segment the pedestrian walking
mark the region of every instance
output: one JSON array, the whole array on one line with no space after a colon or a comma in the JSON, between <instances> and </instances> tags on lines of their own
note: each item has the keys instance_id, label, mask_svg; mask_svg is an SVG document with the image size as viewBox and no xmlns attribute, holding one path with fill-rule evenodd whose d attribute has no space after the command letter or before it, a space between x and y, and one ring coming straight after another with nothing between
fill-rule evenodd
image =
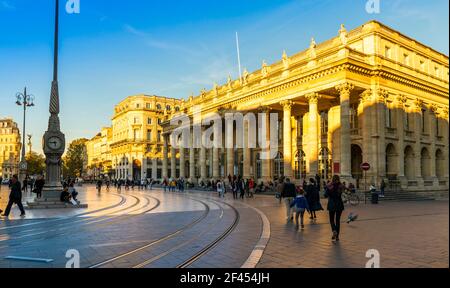
<instances>
[{"instance_id":1,"label":"pedestrian walking","mask_svg":"<svg viewBox=\"0 0 450 288\"><path fill-rule=\"evenodd\" d=\"M284 185L282 190L281 197L285 203L286 209L286 221L288 222L293 220L293 209L291 208L291 204L294 199L296 196L296 188L294 184L290 182L290 178L286 178Z\"/></svg>"},{"instance_id":2,"label":"pedestrian walking","mask_svg":"<svg viewBox=\"0 0 450 288\"><path fill-rule=\"evenodd\" d=\"M328 208L331 228L333 233L332 240L334 242L339 241L340 233L340 227L341 217L344 210L344 204L342 198L342 194L345 186L341 183L338 175L334 175L332 181L328 186L327 189L328 204Z\"/></svg>"},{"instance_id":3,"label":"pedestrian walking","mask_svg":"<svg viewBox=\"0 0 450 288\"><path fill-rule=\"evenodd\" d=\"M33 192L35 192L37 198L41 198L42 196L42 191L45 184L45 181L43 176L40 176L36 179Z\"/></svg>"},{"instance_id":4,"label":"pedestrian walking","mask_svg":"<svg viewBox=\"0 0 450 288\"><path fill-rule=\"evenodd\" d=\"M22 204L22 189L20 181L18 181L18 176L14 175L11 181L11 191L9 197L9 201L5 210L5 213L1 216L5 217L9 217L10 212L13 204L16 204L19 208L21 212L21 217L25 217L25 211ZM0 212L4 212L2 211L0 210Z\"/></svg>"},{"instance_id":5,"label":"pedestrian walking","mask_svg":"<svg viewBox=\"0 0 450 288\"><path fill-rule=\"evenodd\" d=\"M311 178L310 181L309 185L307 185L306 190L306 198L308 202L309 207L310 207L309 211L310 215L310 219L313 220L317 219L316 211L320 211L324 210L320 202L320 193L319 186L316 184L315 179Z\"/></svg>"},{"instance_id":6,"label":"pedestrian walking","mask_svg":"<svg viewBox=\"0 0 450 288\"><path fill-rule=\"evenodd\" d=\"M252 177L248 182L248 196L249 198L253 198L254 197L255 189L255 183Z\"/></svg>"},{"instance_id":7,"label":"pedestrian walking","mask_svg":"<svg viewBox=\"0 0 450 288\"><path fill-rule=\"evenodd\" d=\"M217 183L217 191L219 195L220 198L224 198L225 196L224 197L225 191L225 186L223 181L221 180L220 179Z\"/></svg>"},{"instance_id":8,"label":"pedestrian walking","mask_svg":"<svg viewBox=\"0 0 450 288\"><path fill-rule=\"evenodd\" d=\"M245 197L246 189L244 180L243 180L240 175L238 178L238 190L240 193L240 198L243 200Z\"/></svg>"},{"instance_id":9,"label":"pedestrian walking","mask_svg":"<svg viewBox=\"0 0 450 288\"><path fill-rule=\"evenodd\" d=\"M302 189L299 189L299 190L296 197L292 202L290 205L290 208L294 208L293 209L295 213L295 221L296 227L298 230L299 226L299 217L300 219L301 229L303 230L305 226L304 225L304 217L305 211L309 211L310 208L307 200Z\"/></svg>"}]
</instances>

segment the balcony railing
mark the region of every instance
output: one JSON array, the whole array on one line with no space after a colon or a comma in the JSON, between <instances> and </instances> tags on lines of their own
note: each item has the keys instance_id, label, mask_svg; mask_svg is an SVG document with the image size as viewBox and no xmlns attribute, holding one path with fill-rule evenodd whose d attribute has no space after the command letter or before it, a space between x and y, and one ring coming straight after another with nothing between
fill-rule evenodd
<instances>
[{"instance_id":1,"label":"balcony railing","mask_svg":"<svg viewBox=\"0 0 450 288\"><path fill-rule=\"evenodd\" d=\"M414 136L414 132L412 131L405 131L406 138L407 137L413 138Z\"/></svg>"},{"instance_id":2,"label":"balcony railing","mask_svg":"<svg viewBox=\"0 0 450 288\"><path fill-rule=\"evenodd\" d=\"M350 133L352 136L356 136L360 135L360 131L359 128L354 128L350 130Z\"/></svg>"}]
</instances>

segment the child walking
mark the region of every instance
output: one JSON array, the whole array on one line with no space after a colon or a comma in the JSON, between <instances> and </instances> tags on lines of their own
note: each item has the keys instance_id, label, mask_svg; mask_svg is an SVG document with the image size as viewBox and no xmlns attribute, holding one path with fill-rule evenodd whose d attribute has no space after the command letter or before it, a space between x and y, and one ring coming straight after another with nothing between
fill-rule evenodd
<instances>
[{"instance_id":1,"label":"child walking","mask_svg":"<svg viewBox=\"0 0 450 288\"><path fill-rule=\"evenodd\" d=\"M293 206L295 213L295 221L297 229L299 228L299 216L300 218L300 222L302 231L304 228L304 217L305 211L309 211L309 207L308 202L305 196L304 195L304 190L302 189L301 188L298 192L296 197L292 202L290 206L292 208Z\"/></svg>"}]
</instances>

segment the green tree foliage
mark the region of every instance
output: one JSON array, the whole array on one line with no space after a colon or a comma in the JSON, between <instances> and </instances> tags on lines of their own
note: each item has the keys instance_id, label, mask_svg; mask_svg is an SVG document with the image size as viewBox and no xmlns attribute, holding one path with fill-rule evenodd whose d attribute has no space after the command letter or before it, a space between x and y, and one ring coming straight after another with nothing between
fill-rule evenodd
<instances>
[{"instance_id":1,"label":"green tree foliage","mask_svg":"<svg viewBox=\"0 0 450 288\"><path fill-rule=\"evenodd\" d=\"M42 175L45 171L45 157L42 155L35 152L31 152L26 155L26 159L28 166L28 174L31 175Z\"/></svg>"},{"instance_id":2,"label":"green tree foliage","mask_svg":"<svg viewBox=\"0 0 450 288\"><path fill-rule=\"evenodd\" d=\"M63 158L63 174L65 178L70 177L80 177L83 173L84 166L87 158L87 153L85 144L88 139L78 139L71 142L67 150L66 154Z\"/></svg>"}]
</instances>

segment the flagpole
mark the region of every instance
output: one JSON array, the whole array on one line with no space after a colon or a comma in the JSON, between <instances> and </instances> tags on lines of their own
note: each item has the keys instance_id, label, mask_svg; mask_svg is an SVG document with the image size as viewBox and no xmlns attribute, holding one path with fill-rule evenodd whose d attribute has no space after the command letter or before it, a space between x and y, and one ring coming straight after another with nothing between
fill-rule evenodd
<instances>
[{"instance_id":1,"label":"flagpole","mask_svg":"<svg viewBox=\"0 0 450 288\"><path fill-rule=\"evenodd\" d=\"M242 80L242 73L241 64L240 53L239 36L237 31L236 33L236 37L237 53L238 58L239 74L239 78L241 82Z\"/></svg>"}]
</instances>

